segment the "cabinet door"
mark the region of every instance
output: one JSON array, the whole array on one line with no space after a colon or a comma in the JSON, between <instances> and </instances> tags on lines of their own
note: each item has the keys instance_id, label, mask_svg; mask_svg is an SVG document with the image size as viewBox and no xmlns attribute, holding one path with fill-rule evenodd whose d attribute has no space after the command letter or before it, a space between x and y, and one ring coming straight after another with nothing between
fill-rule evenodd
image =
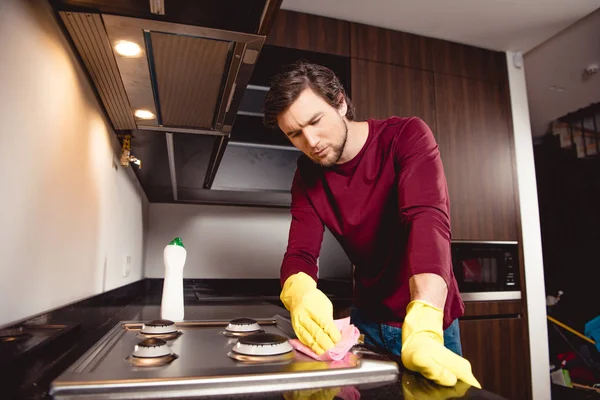
<instances>
[{"instance_id":1,"label":"cabinet door","mask_svg":"<svg viewBox=\"0 0 600 400\"><path fill-rule=\"evenodd\" d=\"M266 40L266 44L339 55L345 56L349 56L349 22L341 20L286 10L280 10L276 18L273 26Z\"/></svg>"},{"instance_id":2,"label":"cabinet door","mask_svg":"<svg viewBox=\"0 0 600 400\"><path fill-rule=\"evenodd\" d=\"M501 319L459 320L463 355L471 364L474 375L481 384L483 389L510 399L530 399L528 358L526 350L522 318L506 318Z\"/></svg>"},{"instance_id":3,"label":"cabinet door","mask_svg":"<svg viewBox=\"0 0 600 400\"><path fill-rule=\"evenodd\" d=\"M355 23L351 23L350 29L351 57L420 69L428 70L432 70L432 53L430 47L431 40L426 37L378 27Z\"/></svg>"},{"instance_id":4,"label":"cabinet door","mask_svg":"<svg viewBox=\"0 0 600 400\"><path fill-rule=\"evenodd\" d=\"M356 120L364 120L370 118L381 119L393 116L409 117L416 116L424 120L430 127L435 135L436 127L433 81L433 76L431 72L358 59L351 59L352 100L356 108Z\"/></svg>"},{"instance_id":5,"label":"cabinet door","mask_svg":"<svg viewBox=\"0 0 600 400\"><path fill-rule=\"evenodd\" d=\"M518 240L516 221L515 188L513 176L512 136L509 122L507 88L503 85L435 73L435 99L437 114L438 141L449 188L453 239L458 240Z\"/></svg>"},{"instance_id":6,"label":"cabinet door","mask_svg":"<svg viewBox=\"0 0 600 400\"><path fill-rule=\"evenodd\" d=\"M429 39L428 46L432 53L433 61L433 72L449 74L503 84L507 82L506 54L502 52L493 51L467 45L436 39Z\"/></svg>"}]
</instances>

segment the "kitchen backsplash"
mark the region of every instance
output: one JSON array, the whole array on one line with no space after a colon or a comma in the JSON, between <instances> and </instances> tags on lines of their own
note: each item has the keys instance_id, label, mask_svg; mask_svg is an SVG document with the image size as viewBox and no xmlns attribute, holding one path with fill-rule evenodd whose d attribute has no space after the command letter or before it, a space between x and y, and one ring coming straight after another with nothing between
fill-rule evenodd
<instances>
[{"instance_id":1,"label":"kitchen backsplash","mask_svg":"<svg viewBox=\"0 0 600 400\"><path fill-rule=\"evenodd\" d=\"M288 209L249 207L178 204L161 204L151 203L150 208L146 253L145 276L149 278L157 278L164 277L163 251L165 245L175 237L181 237L187 250L187 259L184 271L185 278L278 278L280 265L286 249L291 216ZM319 260L320 277L350 279L351 271L351 264L340 246L330 232L326 230Z\"/></svg>"}]
</instances>

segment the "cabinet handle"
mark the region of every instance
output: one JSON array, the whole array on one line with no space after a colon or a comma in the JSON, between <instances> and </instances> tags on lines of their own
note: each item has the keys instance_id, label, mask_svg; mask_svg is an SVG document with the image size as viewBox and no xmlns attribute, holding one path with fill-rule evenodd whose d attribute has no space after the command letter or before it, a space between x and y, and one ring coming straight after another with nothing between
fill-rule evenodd
<instances>
[{"instance_id":1,"label":"cabinet handle","mask_svg":"<svg viewBox=\"0 0 600 400\"><path fill-rule=\"evenodd\" d=\"M519 319L521 318L521 314L517 313L511 313L507 314L503 314L485 315L476 315L459 317L459 321L482 320L505 319Z\"/></svg>"}]
</instances>

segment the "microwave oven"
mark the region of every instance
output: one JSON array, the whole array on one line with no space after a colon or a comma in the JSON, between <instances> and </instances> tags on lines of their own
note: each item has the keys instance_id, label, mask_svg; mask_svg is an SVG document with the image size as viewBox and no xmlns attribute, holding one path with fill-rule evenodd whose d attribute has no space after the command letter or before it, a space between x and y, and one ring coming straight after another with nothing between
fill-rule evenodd
<instances>
[{"instance_id":1,"label":"microwave oven","mask_svg":"<svg viewBox=\"0 0 600 400\"><path fill-rule=\"evenodd\" d=\"M518 242L488 242L466 241L453 241L451 246L453 269L458 285L463 300L498 300L521 299L521 294L520 272L519 263Z\"/></svg>"}]
</instances>

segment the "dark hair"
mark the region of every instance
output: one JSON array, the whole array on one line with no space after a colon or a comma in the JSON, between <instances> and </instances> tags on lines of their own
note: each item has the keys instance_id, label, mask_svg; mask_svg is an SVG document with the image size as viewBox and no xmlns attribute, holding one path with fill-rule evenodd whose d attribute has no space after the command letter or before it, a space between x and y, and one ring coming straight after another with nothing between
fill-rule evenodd
<instances>
[{"instance_id":1,"label":"dark hair","mask_svg":"<svg viewBox=\"0 0 600 400\"><path fill-rule=\"evenodd\" d=\"M311 89L333 107L337 109L341 105L340 94L343 94L347 107L346 118L350 120L354 119L355 113L354 107L338 78L333 71L326 67L301 60L286 66L272 79L270 89L266 95L264 105L264 125L269 128L277 128L277 119L279 115L289 108L294 101L298 98L301 92L307 88Z\"/></svg>"}]
</instances>

